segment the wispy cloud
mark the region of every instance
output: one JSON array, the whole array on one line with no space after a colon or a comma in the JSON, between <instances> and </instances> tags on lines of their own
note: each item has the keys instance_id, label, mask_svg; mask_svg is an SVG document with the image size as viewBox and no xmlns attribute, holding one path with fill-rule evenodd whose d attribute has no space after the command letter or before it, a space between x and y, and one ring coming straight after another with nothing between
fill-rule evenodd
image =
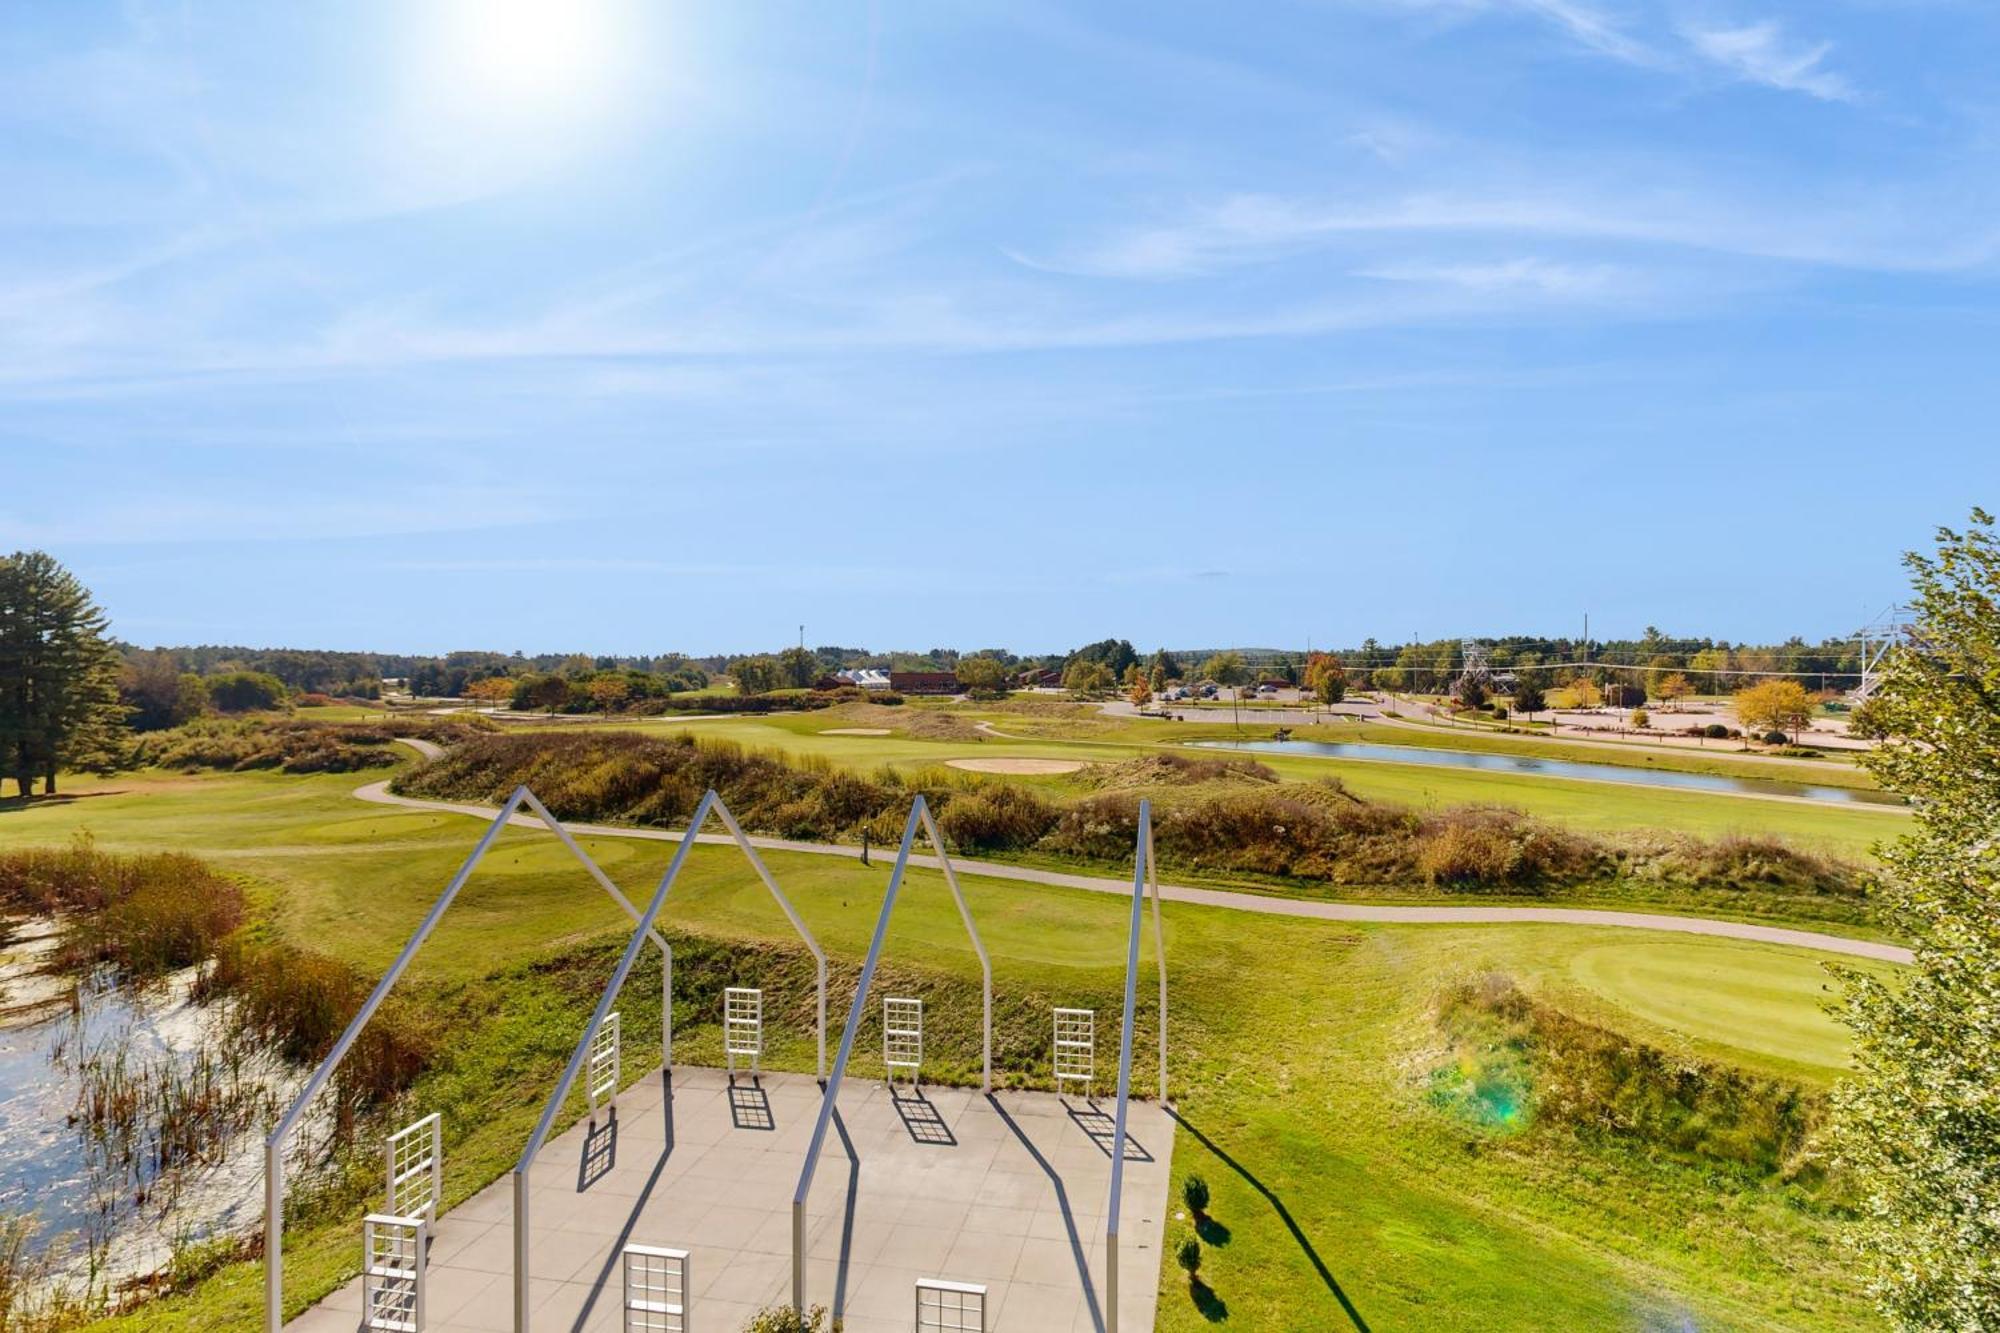
<instances>
[{"instance_id":1,"label":"wispy cloud","mask_svg":"<svg viewBox=\"0 0 2000 1333\"><path fill-rule=\"evenodd\" d=\"M1691 47L1705 59L1744 80L1829 101L1850 101L1856 93L1847 78L1826 68L1823 63L1833 44L1826 41L1804 45L1789 42L1778 22L1769 20L1738 26L1705 27L1689 26L1682 30Z\"/></svg>"}]
</instances>

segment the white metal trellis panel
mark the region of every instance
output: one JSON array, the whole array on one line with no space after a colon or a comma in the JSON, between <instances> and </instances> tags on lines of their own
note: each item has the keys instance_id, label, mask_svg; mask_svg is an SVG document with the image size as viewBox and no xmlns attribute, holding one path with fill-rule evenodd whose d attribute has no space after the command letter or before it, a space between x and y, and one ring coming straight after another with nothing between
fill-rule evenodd
<instances>
[{"instance_id":1,"label":"white metal trellis panel","mask_svg":"<svg viewBox=\"0 0 2000 1333\"><path fill-rule=\"evenodd\" d=\"M914 1083L921 1064L923 1048L923 1002L921 998L885 997L884 1002L884 1061L892 1080L899 1069L908 1070Z\"/></svg>"},{"instance_id":2,"label":"white metal trellis panel","mask_svg":"<svg viewBox=\"0 0 2000 1333\"><path fill-rule=\"evenodd\" d=\"M738 1057L747 1057L753 1074L757 1072L763 1047L763 991L759 988L732 988L725 988L725 1047L728 1072L734 1074Z\"/></svg>"},{"instance_id":3,"label":"white metal trellis panel","mask_svg":"<svg viewBox=\"0 0 2000 1333\"><path fill-rule=\"evenodd\" d=\"M985 1286L938 1279L919 1278L915 1284L916 1333L986 1333L985 1312L987 1290Z\"/></svg>"},{"instance_id":4,"label":"white metal trellis panel","mask_svg":"<svg viewBox=\"0 0 2000 1333\"><path fill-rule=\"evenodd\" d=\"M421 1217L402 1217L372 1213L364 1219L364 1252L362 1329L370 1333L421 1333L425 1326L425 1255L428 1225Z\"/></svg>"},{"instance_id":5,"label":"white metal trellis panel","mask_svg":"<svg viewBox=\"0 0 2000 1333\"><path fill-rule=\"evenodd\" d=\"M420 1216L434 1223L441 1190L441 1115L433 1113L390 1136L386 1148L387 1190L386 1209L390 1216Z\"/></svg>"},{"instance_id":6,"label":"white metal trellis panel","mask_svg":"<svg viewBox=\"0 0 2000 1333\"><path fill-rule=\"evenodd\" d=\"M631 1244L623 1249L624 1311L623 1333L688 1333L691 1327L689 1310L691 1284L689 1251Z\"/></svg>"},{"instance_id":7,"label":"white metal trellis panel","mask_svg":"<svg viewBox=\"0 0 2000 1333\"><path fill-rule=\"evenodd\" d=\"M588 1061L587 1095L592 1117L601 1101L614 1103L621 1080L621 1037L620 1014L614 1010L606 1016L592 1044Z\"/></svg>"},{"instance_id":8,"label":"white metal trellis panel","mask_svg":"<svg viewBox=\"0 0 2000 1333\"><path fill-rule=\"evenodd\" d=\"M1083 1082L1086 1098L1091 1094L1094 1071L1094 1010L1055 1008L1054 1013L1053 1054L1054 1075L1059 1093L1066 1081Z\"/></svg>"}]
</instances>

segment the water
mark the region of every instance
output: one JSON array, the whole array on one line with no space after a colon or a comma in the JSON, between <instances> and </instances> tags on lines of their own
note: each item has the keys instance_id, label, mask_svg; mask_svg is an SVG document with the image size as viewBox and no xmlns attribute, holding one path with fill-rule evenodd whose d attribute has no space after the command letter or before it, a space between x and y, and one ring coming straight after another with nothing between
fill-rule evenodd
<instances>
[{"instance_id":1,"label":"water","mask_svg":"<svg viewBox=\"0 0 2000 1333\"><path fill-rule=\"evenodd\" d=\"M262 1162L258 1134L247 1126L216 1146L210 1159L160 1171L110 1162L104 1146L73 1120L86 1059L119 1053L132 1070L174 1064L185 1071L214 1048L219 1012L196 1005L187 997L193 970L141 989L86 981L73 1008L65 993L60 1003L20 1004L38 981L39 944L53 936L50 924L37 922L25 938L18 930L0 975L0 1089L0 1215L30 1216L37 1226L31 1249L45 1255L52 1279L80 1284L94 1273L97 1283L152 1273L171 1259L174 1244L244 1229L260 1215ZM249 1078L270 1086L285 1076L270 1060L252 1060Z\"/></svg>"},{"instance_id":2,"label":"water","mask_svg":"<svg viewBox=\"0 0 2000 1333\"><path fill-rule=\"evenodd\" d=\"M1904 798L1890 792L1763 779L1562 760L1520 755L1406 747L1359 742L1331 742L1307 740L1274 741L1214 741L1192 742L1202 747L1393 763L1556 778L1568 778L1726 794L1791 797L1828 803L1892 808L1905 806Z\"/></svg>"}]
</instances>

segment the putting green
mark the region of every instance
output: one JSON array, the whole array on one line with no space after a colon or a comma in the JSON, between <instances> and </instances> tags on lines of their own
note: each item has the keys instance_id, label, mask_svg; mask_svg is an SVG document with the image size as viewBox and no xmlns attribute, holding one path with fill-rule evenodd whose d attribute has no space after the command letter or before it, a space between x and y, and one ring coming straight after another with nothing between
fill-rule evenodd
<instances>
[{"instance_id":1,"label":"putting green","mask_svg":"<svg viewBox=\"0 0 2000 1333\"><path fill-rule=\"evenodd\" d=\"M1671 1033L1694 1040L1836 1073L1849 1067L1850 1035L1824 1008L1838 998L1838 983L1816 959L1806 953L1747 946L1740 948L1710 940L1637 940L1608 943L1580 950L1571 957L1568 972L1575 981L1604 1000Z\"/></svg>"}]
</instances>

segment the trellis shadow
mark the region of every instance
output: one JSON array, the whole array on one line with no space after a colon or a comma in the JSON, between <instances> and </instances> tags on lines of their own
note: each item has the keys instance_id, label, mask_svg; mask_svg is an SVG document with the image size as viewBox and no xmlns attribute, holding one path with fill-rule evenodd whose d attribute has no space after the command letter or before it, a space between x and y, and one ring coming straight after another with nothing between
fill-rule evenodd
<instances>
[{"instance_id":1,"label":"trellis shadow","mask_svg":"<svg viewBox=\"0 0 2000 1333\"><path fill-rule=\"evenodd\" d=\"M892 1103L913 1142L923 1145L957 1147L957 1139L934 1104L917 1089L913 1088L906 1095L891 1088Z\"/></svg>"},{"instance_id":2,"label":"trellis shadow","mask_svg":"<svg viewBox=\"0 0 2000 1333\"><path fill-rule=\"evenodd\" d=\"M728 1091L731 1119L735 1128L768 1131L775 1131L775 1121L768 1095L759 1083L745 1086L731 1084Z\"/></svg>"},{"instance_id":3,"label":"trellis shadow","mask_svg":"<svg viewBox=\"0 0 2000 1333\"><path fill-rule=\"evenodd\" d=\"M1168 1106L1168 1114L1199 1143L1246 1182L1266 1200L1287 1228L1305 1256L1358 1333L1371 1333L1370 1327L1324 1262L1281 1198L1239 1162L1174 1109Z\"/></svg>"}]
</instances>

